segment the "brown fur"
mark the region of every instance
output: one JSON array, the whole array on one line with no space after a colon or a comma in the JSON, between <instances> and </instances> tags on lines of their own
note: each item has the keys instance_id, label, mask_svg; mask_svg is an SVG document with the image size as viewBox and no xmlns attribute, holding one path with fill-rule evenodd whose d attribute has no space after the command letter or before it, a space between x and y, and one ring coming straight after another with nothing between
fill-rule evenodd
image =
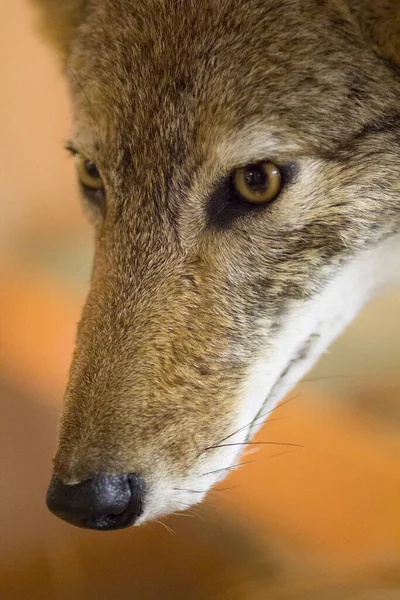
<instances>
[{"instance_id":1,"label":"brown fur","mask_svg":"<svg viewBox=\"0 0 400 600\"><path fill-rule=\"evenodd\" d=\"M43 13L43 18L40 22L40 30L43 36L56 46L62 56L68 56L74 37L75 31L84 17L86 2L85 0L75 0L72 2L64 0L32 0L33 4L39 6Z\"/></svg>"},{"instance_id":2,"label":"brown fur","mask_svg":"<svg viewBox=\"0 0 400 600\"><path fill-rule=\"evenodd\" d=\"M94 471L140 472L145 478L157 461L164 461L171 476L185 476L203 450L231 432L237 412L237 397L248 366L266 335L260 332L260 321L278 331L290 306L317 293L326 281L326 264L334 268L354 254L399 230L400 80L398 71L400 10L398 1L346 0L113 0L50 2L36 1L44 7L45 26L65 57L74 110L73 145L97 164L107 185L107 208L103 218L95 208L96 253L90 292L82 315L62 421L54 471L68 483L78 481ZM286 166L288 182L278 200L263 209L232 208L226 200L224 181L238 165L221 146L239 146L248 129L264 129L281 147L269 159Z\"/></svg>"}]
</instances>

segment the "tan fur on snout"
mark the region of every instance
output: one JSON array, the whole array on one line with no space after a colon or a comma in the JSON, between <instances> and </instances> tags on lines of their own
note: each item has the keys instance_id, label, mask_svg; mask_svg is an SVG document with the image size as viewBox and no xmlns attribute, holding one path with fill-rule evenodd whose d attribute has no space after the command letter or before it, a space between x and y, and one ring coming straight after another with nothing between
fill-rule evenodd
<instances>
[{"instance_id":1,"label":"tan fur on snout","mask_svg":"<svg viewBox=\"0 0 400 600\"><path fill-rule=\"evenodd\" d=\"M105 183L107 199L104 211L92 206L96 249L91 286L82 317L66 396L54 469L66 484L78 482L97 472L141 474L149 489L142 520L178 509L203 497L188 498L181 492L190 486L205 491L232 466L241 446L264 416L313 363L384 279L382 265L388 265L400 232L400 103L399 50L400 10L397 0L326 0L141 0L72 0L52 3L41 1L45 25L66 61L74 112L72 143L78 151L96 163ZM231 200L230 175L238 168L264 159L281 166L285 184L277 200L258 210Z\"/></svg>"},{"instance_id":2,"label":"tan fur on snout","mask_svg":"<svg viewBox=\"0 0 400 600\"><path fill-rule=\"evenodd\" d=\"M217 281L203 274L204 266L188 264L178 251L158 273L156 264L144 290L140 289L144 282L129 281L107 275L110 266L107 258L97 266L102 275L95 279L83 314L76 355L72 368L62 427L64 432L56 461L56 469L62 475L78 480L97 470L150 472L156 463L161 461L172 476L184 476L196 460L197 456L219 436L223 437L227 427L232 426L232 399L240 382L241 361L229 347L229 333L234 326L219 298L222 294ZM120 265L124 260L123 255L118 257L108 248L107 256L113 254ZM199 348L199 338L205 341L207 352Z\"/></svg>"}]
</instances>

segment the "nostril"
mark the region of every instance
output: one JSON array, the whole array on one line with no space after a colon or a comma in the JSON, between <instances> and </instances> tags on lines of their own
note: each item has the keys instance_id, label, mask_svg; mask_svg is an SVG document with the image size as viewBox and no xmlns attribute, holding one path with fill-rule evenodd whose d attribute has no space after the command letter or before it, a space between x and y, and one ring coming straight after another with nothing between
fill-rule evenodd
<instances>
[{"instance_id":1,"label":"nostril","mask_svg":"<svg viewBox=\"0 0 400 600\"><path fill-rule=\"evenodd\" d=\"M110 530L128 527L134 523L142 512L143 497L145 489L144 481L138 474L125 474L116 476L100 473L87 480L75 485L65 485L56 475L52 479L48 489L46 501L49 509L53 514L70 523L81 527L100 530Z\"/></svg>"}]
</instances>

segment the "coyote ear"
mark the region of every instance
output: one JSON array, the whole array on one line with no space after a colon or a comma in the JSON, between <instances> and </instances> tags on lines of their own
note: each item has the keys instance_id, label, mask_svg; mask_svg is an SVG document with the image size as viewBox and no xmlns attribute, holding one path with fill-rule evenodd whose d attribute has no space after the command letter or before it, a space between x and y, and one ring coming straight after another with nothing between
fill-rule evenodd
<instances>
[{"instance_id":1,"label":"coyote ear","mask_svg":"<svg viewBox=\"0 0 400 600\"><path fill-rule=\"evenodd\" d=\"M364 34L379 55L400 67L400 0L348 0L349 7L359 23Z\"/></svg>"},{"instance_id":2,"label":"coyote ear","mask_svg":"<svg viewBox=\"0 0 400 600\"><path fill-rule=\"evenodd\" d=\"M39 25L39 29L42 36L49 40L64 57L68 54L75 30L83 19L87 0L31 0L32 4L39 9L40 14Z\"/></svg>"}]
</instances>

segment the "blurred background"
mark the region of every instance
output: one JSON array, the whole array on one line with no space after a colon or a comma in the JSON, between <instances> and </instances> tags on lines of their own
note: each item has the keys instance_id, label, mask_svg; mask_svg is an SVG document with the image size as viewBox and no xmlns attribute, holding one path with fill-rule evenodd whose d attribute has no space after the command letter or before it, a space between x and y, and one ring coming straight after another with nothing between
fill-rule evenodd
<instances>
[{"instance_id":1,"label":"blurred background","mask_svg":"<svg viewBox=\"0 0 400 600\"><path fill-rule=\"evenodd\" d=\"M289 397L291 401L278 408L257 438L303 444L304 448L278 455L264 445L253 458L257 461L234 472L211 493L205 505L140 529L102 534L72 528L49 514L44 503L56 438L57 423L80 310L87 288L92 251L92 231L83 215L76 192L73 163L62 148L68 135L69 113L66 90L54 57L34 33L32 14L23 0L0 3L0 201L0 600L97 600L152 599L385 600L400 598L400 294L399 290L373 301Z\"/></svg>"}]
</instances>

